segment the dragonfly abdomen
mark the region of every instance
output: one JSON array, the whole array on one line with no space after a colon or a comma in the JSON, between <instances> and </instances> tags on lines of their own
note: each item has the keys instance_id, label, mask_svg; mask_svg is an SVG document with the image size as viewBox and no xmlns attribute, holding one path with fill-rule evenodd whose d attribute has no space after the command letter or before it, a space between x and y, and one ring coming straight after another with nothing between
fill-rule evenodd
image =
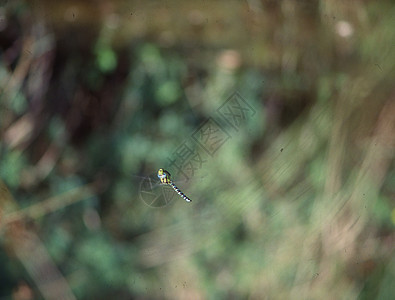
<instances>
[{"instance_id":1,"label":"dragonfly abdomen","mask_svg":"<svg viewBox=\"0 0 395 300\"><path fill-rule=\"evenodd\" d=\"M170 184L175 191L186 201L188 202L192 202L193 201L180 191L174 183L170 182Z\"/></svg>"}]
</instances>

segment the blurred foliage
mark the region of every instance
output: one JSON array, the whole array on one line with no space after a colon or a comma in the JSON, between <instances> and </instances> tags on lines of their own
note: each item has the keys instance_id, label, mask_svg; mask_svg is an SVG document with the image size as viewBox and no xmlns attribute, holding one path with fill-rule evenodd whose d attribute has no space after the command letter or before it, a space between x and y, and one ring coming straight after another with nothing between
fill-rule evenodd
<instances>
[{"instance_id":1,"label":"blurred foliage","mask_svg":"<svg viewBox=\"0 0 395 300\"><path fill-rule=\"evenodd\" d=\"M395 195L394 147L395 143L395 98L394 1L217 1L197 3L189 1L15 1L0 2L0 297L6 299L245 299L390 299L394 295ZM210 117L218 121L231 138L213 155L204 155L205 161L188 182L180 182L180 187L193 201L190 205L175 195L167 206L155 207L145 202L141 189L143 176L154 175L159 167L167 168L176 180L182 177L168 160L183 142L190 141L196 130ZM219 110L235 91L255 110L237 129L219 117Z\"/></svg>"}]
</instances>

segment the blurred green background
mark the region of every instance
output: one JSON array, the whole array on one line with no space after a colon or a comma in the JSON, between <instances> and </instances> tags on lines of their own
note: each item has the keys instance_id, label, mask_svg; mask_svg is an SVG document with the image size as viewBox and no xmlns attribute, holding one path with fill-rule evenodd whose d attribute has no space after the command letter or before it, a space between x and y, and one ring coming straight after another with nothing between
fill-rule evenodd
<instances>
[{"instance_id":1,"label":"blurred green background","mask_svg":"<svg viewBox=\"0 0 395 300\"><path fill-rule=\"evenodd\" d=\"M205 1L13 1L0 1L0 255L0 299L393 299L395 271L395 172L394 163L395 131L395 1L293 1L289 0ZM166 167L182 191L194 201L189 204L175 194L166 199L161 186L144 195L145 176L154 176L160 167ZM213 118L229 138L210 156L193 139L207 118ZM218 112L232 95L239 95L250 109L246 115L235 117L241 126L233 127ZM200 163L195 158L193 173L186 161L179 170L171 161L184 142L204 159ZM145 201L147 195L161 198L159 203Z\"/></svg>"}]
</instances>

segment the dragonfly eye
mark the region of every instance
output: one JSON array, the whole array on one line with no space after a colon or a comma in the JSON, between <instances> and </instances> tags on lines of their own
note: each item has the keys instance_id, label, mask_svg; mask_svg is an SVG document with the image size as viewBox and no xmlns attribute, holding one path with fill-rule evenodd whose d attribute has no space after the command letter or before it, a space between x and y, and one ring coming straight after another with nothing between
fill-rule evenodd
<instances>
[{"instance_id":1,"label":"dragonfly eye","mask_svg":"<svg viewBox=\"0 0 395 300\"><path fill-rule=\"evenodd\" d=\"M158 178L163 179L164 177L165 179L167 175L166 174L162 168L158 170L158 175L157 173Z\"/></svg>"}]
</instances>

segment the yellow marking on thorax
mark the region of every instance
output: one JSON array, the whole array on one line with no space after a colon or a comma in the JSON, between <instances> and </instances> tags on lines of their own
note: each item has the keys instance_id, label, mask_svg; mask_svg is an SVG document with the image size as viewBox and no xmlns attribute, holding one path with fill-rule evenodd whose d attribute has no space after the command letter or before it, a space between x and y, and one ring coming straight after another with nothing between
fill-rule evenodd
<instances>
[{"instance_id":1,"label":"yellow marking on thorax","mask_svg":"<svg viewBox=\"0 0 395 300\"><path fill-rule=\"evenodd\" d=\"M171 176L169 172L161 168L161 169L158 170L158 178L160 179L161 183L166 184L171 184Z\"/></svg>"}]
</instances>

